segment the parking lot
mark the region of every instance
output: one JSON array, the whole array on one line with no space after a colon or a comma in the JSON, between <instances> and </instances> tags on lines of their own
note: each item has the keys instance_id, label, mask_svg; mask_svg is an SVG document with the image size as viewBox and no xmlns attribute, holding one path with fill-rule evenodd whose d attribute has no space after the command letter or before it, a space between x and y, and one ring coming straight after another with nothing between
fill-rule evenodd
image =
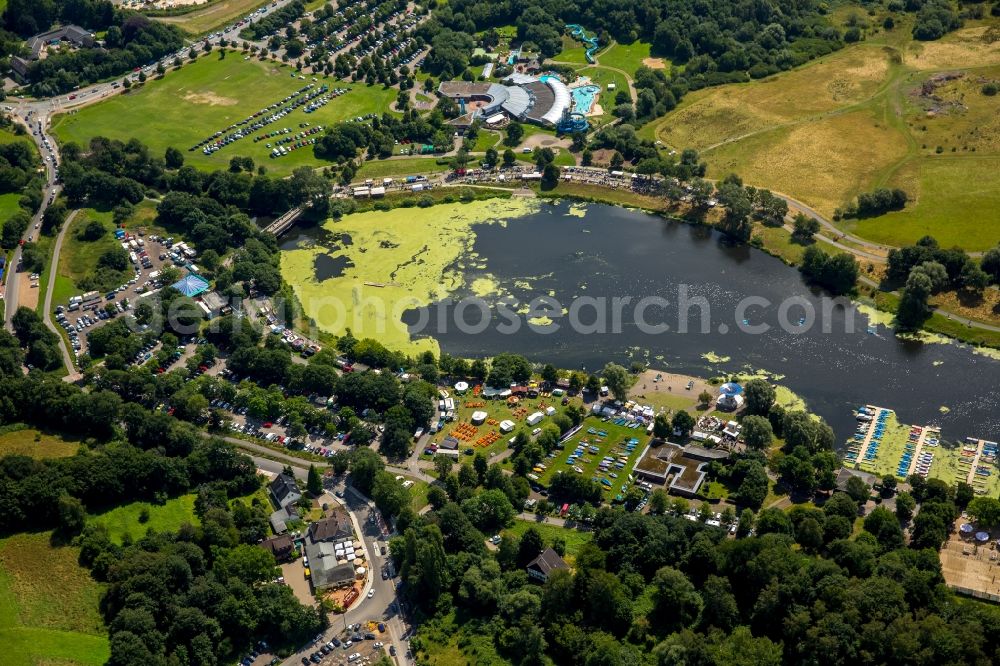
<instances>
[{"instance_id":1,"label":"parking lot","mask_svg":"<svg viewBox=\"0 0 1000 666\"><path fill-rule=\"evenodd\" d=\"M382 638L385 631L385 624L365 623L370 626L357 623L338 634L325 644L314 643L314 651L307 657L301 657L301 666L364 666L375 662L385 654L393 656L394 648L386 646Z\"/></svg>"},{"instance_id":2,"label":"parking lot","mask_svg":"<svg viewBox=\"0 0 1000 666\"><path fill-rule=\"evenodd\" d=\"M160 288L159 277L164 267L175 266L183 270L196 270L197 266L190 262L197 254L184 243L175 243L172 237L164 238L154 235L147 236L140 229L135 235L119 230L116 234L123 248L129 251L134 274L132 278L116 288L105 293L92 291L71 297L68 303L56 305L55 320L67 333L73 350L77 356L87 352L87 335L111 320L133 308L139 298L152 294ZM135 362L141 362L148 359L152 349L143 349L144 358L126 359Z\"/></svg>"}]
</instances>

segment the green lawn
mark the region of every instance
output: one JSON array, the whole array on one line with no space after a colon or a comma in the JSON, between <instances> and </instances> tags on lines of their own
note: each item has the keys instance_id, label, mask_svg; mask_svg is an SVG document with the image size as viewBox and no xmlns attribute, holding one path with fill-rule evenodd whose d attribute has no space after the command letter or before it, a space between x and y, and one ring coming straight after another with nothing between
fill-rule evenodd
<instances>
[{"instance_id":1,"label":"green lawn","mask_svg":"<svg viewBox=\"0 0 1000 666\"><path fill-rule=\"evenodd\" d=\"M478 134L476 142L472 149L472 152L485 152L489 147L494 147L499 151L501 147L499 143L502 138L499 133L486 130L480 130Z\"/></svg>"},{"instance_id":2,"label":"green lawn","mask_svg":"<svg viewBox=\"0 0 1000 666\"><path fill-rule=\"evenodd\" d=\"M410 175L426 175L448 171L450 167L446 164L437 164L437 157L415 157L366 161L357 172L355 180L371 178L398 177Z\"/></svg>"},{"instance_id":3,"label":"green lawn","mask_svg":"<svg viewBox=\"0 0 1000 666\"><path fill-rule=\"evenodd\" d=\"M48 664L63 666L100 666L108 660L110 651L99 609L101 588L77 562L79 550L71 547L53 548L50 542L51 532L20 534L0 540L0 643L3 647L2 662L7 666L36 666Z\"/></svg>"},{"instance_id":4,"label":"green lawn","mask_svg":"<svg viewBox=\"0 0 1000 666\"><path fill-rule=\"evenodd\" d=\"M247 59L239 52L231 51L224 60L216 52L184 65L179 71L169 71L163 79L149 81L141 88L55 119L52 130L61 142L72 141L85 144L91 137L101 135L124 140L135 137L146 143L154 153L162 154L169 145L181 149L188 164L207 170L226 168L233 155L249 156L272 173L283 175L302 165L322 166L328 163L317 159L309 147L299 149L282 158L270 159L266 140L255 144L250 136L207 156L199 150L188 150L201 141L313 82L311 76L304 80L290 75L294 70L281 64ZM300 123L325 126L371 112L383 113L395 96L395 90L342 82L331 79L319 79L316 84L350 88L350 92L332 100L316 112L309 114L300 109L260 130L259 134L283 128L298 132Z\"/></svg>"},{"instance_id":5,"label":"green lawn","mask_svg":"<svg viewBox=\"0 0 1000 666\"><path fill-rule=\"evenodd\" d=\"M127 534L134 540L142 537L150 529L175 532L185 523L195 524L199 522L194 510L195 494L190 494L169 500L162 506L141 502L137 502L119 507L93 517L91 521L107 525L112 541L120 544ZM143 507L149 510L149 520L142 524L139 519Z\"/></svg>"},{"instance_id":6,"label":"green lawn","mask_svg":"<svg viewBox=\"0 0 1000 666\"><path fill-rule=\"evenodd\" d=\"M23 455L38 459L69 457L75 454L79 447L79 443L66 441L59 437L46 434L32 428L16 428L0 434L0 457L11 455Z\"/></svg>"},{"instance_id":7,"label":"green lawn","mask_svg":"<svg viewBox=\"0 0 1000 666\"><path fill-rule=\"evenodd\" d=\"M0 220L5 221L19 211L22 210L18 203L22 195L16 192L12 193L0 194Z\"/></svg>"},{"instance_id":8,"label":"green lawn","mask_svg":"<svg viewBox=\"0 0 1000 666\"><path fill-rule=\"evenodd\" d=\"M44 306L44 296L48 283L51 278L51 258L55 243L55 236L46 236L39 233L35 240L36 245L42 252L45 258L44 267L41 272L37 290L37 302L34 310L40 315Z\"/></svg>"},{"instance_id":9,"label":"green lawn","mask_svg":"<svg viewBox=\"0 0 1000 666\"><path fill-rule=\"evenodd\" d=\"M111 211L101 211L89 208L79 211L65 234L59 260L59 275L68 279L72 284L72 290L76 292L83 290L78 284L82 279L92 274L101 255L106 252L120 247L120 242L115 239L114 232L115 227ZM132 277L133 273L130 267L116 275L108 275L117 278L101 285L99 290L109 290L117 287ZM91 221L98 221L105 230L104 235L95 240L87 240L82 237L83 231ZM53 296L53 305L67 301L68 295L62 295L58 281Z\"/></svg>"},{"instance_id":10,"label":"green lawn","mask_svg":"<svg viewBox=\"0 0 1000 666\"><path fill-rule=\"evenodd\" d=\"M586 58L586 48L578 41L568 35L564 35L562 41L563 47L562 51L551 58L551 60L576 64L588 64Z\"/></svg>"},{"instance_id":11,"label":"green lawn","mask_svg":"<svg viewBox=\"0 0 1000 666\"><path fill-rule=\"evenodd\" d=\"M633 465L641 453L648 438L643 427L632 429L590 416L583 423L583 428L567 442L562 450L556 450L554 458L547 457L542 460L546 467L539 475L539 482L547 486L557 472L575 474L574 467L581 468L583 478L591 478L596 480L607 479L612 485L601 484L605 490L604 497L608 501L612 500L621 492ZM598 471L599 464L604 456L610 456L614 458L627 457L628 461L623 468L619 469L612 465L608 473ZM569 459L578 445L584 446L584 453L570 465ZM625 443L634 438L638 441L632 452L628 453L625 449ZM599 453L592 453L588 446L596 446Z\"/></svg>"},{"instance_id":12,"label":"green lawn","mask_svg":"<svg viewBox=\"0 0 1000 666\"><path fill-rule=\"evenodd\" d=\"M424 481L410 478L413 484L409 489L411 500L411 505L414 511L419 512L421 509L429 504L428 496L428 492L430 488L430 484Z\"/></svg>"},{"instance_id":13,"label":"green lawn","mask_svg":"<svg viewBox=\"0 0 1000 666\"><path fill-rule=\"evenodd\" d=\"M859 221L853 225L853 233L876 242L898 246L913 243L925 235L933 235L943 247L958 246L970 251L986 250L1000 243L1000 189L997 185L996 174L1000 172L1000 156L943 156L917 158L905 166L889 185L902 187L914 201L909 202L903 210Z\"/></svg>"},{"instance_id":14,"label":"green lawn","mask_svg":"<svg viewBox=\"0 0 1000 666\"><path fill-rule=\"evenodd\" d=\"M582 546L593 540L593 533L559 526L553 524L517 519L511 527L502 531L521 537L531 526L537 531L547 546L551 546L556 539L562 539L566 546L566 557L571 558L577 554Z\"/></svg>"},{"instance_id":15,"label":"green lawn","mask_svg":"<svg viewBox=\"0 0 1000 666\"><path fill-rule=\"evenodd\" d=\"M605 50L601 51L597 54L598 64L615 68L625 71L628 75L633 76L638 68L644 64L642 60L650 58L651 44L638 41L627 45L618 43Z\"/></svg>"}]
</instances>

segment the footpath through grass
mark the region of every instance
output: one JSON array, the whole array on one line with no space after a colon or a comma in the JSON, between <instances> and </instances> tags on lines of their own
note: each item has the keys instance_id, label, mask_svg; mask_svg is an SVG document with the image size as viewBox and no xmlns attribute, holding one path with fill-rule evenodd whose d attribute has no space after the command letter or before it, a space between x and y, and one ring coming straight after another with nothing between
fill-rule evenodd
<instances>
[{"instance_id":1,"label":"footpath through grass","mask_svg":"<svg viewBox=\"0 0 1000 666\"><path fill-rule=\"evenodd\" d=\"M57 664L61 666L100 666L108 660L110 651L105 629L99 610L101 588L77 562L79 549L70 547L52 547L50 532L32 534L19 534L0 540L0 645L2 649L0 660L5 666L36 666L44 664Z\"/></svg>"},{"instance_id":2,"label":"footpath through grass","mask_svg":"<svg viewBox=\"0 0 1000 666\"><path fill-rule=\"evenodd\" d=\"M372 112L380 114L387 111L396 94L396 90L315 77L300 77L292 68L277 63L248 58L238 51L231 51L223 58L218 50L193 62L186 62L177 72L171 68L162 78L148 81L141 87L71 113L58 116L53 123L53 132L61 142L74 141L85 146L94 135L126 140L136 137L148 145L152 153L162 155L167 147L177 147L184 155L186 163L204 170L225 169L233 156L248 156L273 174L287 175L296 167L304 165L322 166L330 163L316 158L311 147L301 148L282 158L271 159L267 141L255 143L250 136L207 156L199 149L188 150L203 140L302 88L309 83L351 90L313 113L307 114L300 108L255 133L257 135L285 128L293 135L301 131L300 123L326 126Z\"/></svg>"}]
</instances>

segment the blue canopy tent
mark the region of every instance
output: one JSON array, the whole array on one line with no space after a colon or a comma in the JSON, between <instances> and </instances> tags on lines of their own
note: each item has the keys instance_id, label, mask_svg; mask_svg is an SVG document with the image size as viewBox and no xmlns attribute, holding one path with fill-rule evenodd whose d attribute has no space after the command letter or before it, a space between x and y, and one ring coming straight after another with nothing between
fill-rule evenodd
<instances>
[{"instance_id":1,"label":"blue canopy tent","mask_svg":"<svg viewBox=\"0 0 1000 666\"><path fill-rule=\"evenodd\" d=\"M171 286L184 295L190 297L194 297L206 292L209 288L209 283L203 278L193 273L186 276Z\"/></svg>"},{"instance_id":2,"label":"blue canopy tent","mask_svg":"<svg viewBox=\"0 0 1000 666\"><path fill-rule=\"evenodd\" d=\"M742 394L743 390L742 386L734 382L728 382L721 385L720 390L720 394L728 396L733 396Z\"/></svg>"}]
</instances>

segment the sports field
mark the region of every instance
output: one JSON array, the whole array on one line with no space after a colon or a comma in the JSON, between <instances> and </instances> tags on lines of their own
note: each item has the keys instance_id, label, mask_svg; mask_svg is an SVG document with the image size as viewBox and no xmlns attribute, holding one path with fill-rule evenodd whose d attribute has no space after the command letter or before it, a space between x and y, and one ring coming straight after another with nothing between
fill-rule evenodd
<instances>
[{"instance_id":1,"label":"sports field","mask_svg":"<svg viewBox=\"0 0 1000 666\"><path fill-rule=\"evenodd\" d=\"M112 542L121 543L126 535L134 540L142 537L150 529L162 532L176 532L185 522L196 526L199 522L194 510L195 494L190 494L168 500L164 505L156 505L142 502L138 502L119 507L93 517L90 521L107 525ZM139 520L143 509L148 510L149 516L145 524Z\"/></svg>"},{"instance_id":2,"label":"sports field","mask_svg":"<svg viewBox=\"0 0 1000 666\"><path fill-rule=\"evenodd\" d=\"M79 448L79 443L66 441L59 437L46 434L31 428L9 430L0 435L0 457L15 455L29 456L35 459L59 458L73 456Z\"/></svg>"},{"instance_id":3,"label":"sports field","mask_svg":"<svg viewBox=\"0 0 1000 666\"><path fill-rule=\"evenodd\" d=\"M1000 243L1000 187L996 176L1000 173L1000 156L974 155L962 156L922 157L908 162L889 183L893 186L902 187L914 201L908 203L904 210L858 221L851 226L856 234L876 242L899 246L913 243L926 235L933 235L943 247L959 246L971 251L984 251Z\"/></svg>"},{"instance_id":4,"label":"sports field","mask_svg":"<svg viewBox=\"0 0 1000 666\"><path fill-rule=\"evenodd\" d=\"M267 4L267 0L215 0L203 9L198 9L182 15L169 17L162 17L157 20L172 24L193 35L198 35L213 31L236 19L248 14L262 5Z\"/></svg>"},{"instance_id":5,"label":"sports field","mask_svg":"<svg viewBox=\"0 0 1000 666\"><path fill-rule=\"evenodd\" d=\"M52 129L60 142L73 141L85 145L91 137L100 135L123 140L137 138L148 144L153 152L162 154L168 146L174 146L182 151L188 164L207 170L227 168L230 159L237 155L251 157L270 172L283 175L304 164L322 165L326 163L316 159L311 148L302 148L282 158L271 159L265 142L254 143L249 136L206 157L200 150L188 151L197 143L302 88L308 83L349 88L350 92L333 99L325 106L310 115L299 109L261 130L261 134L286 127L297 133L300 123L324 126L371 112L382 113L395 98L395 90L361 84L351 84L334 80L292 77L293 69L277 63L248 59L239 52L230 51L224 60L214 52L165 75L162 79L149 81L140 89L56 118Z\"/></svg>"},{"instance_id":6,"label":"sports field","mask_svg":"<svg viewBox=\"0 0 1000 666\"><path fill-rule=\"evenodd\" d=\"M0 660L6 666L33 666L46 665L73 666L102 666L111 654L99 609L101 588L77 562L79 549L70 547L54 547L50 544L51 532L41 532L32 534L19 534L0 540L0 645L2 649Z\"/></svg>"},{"instance_id":7,"label":"sports field","mask_svg":"<svg viewBox=\"0 0 1000 666\"><path fill-rule=\"evenodd\" d=\"M579 474L586 478L592 478L602 485L605 500L612 501L620 494L628 476L643 450L648 439L644 427L631 428L591 416L584 420L582 429L565 443L563 449L554 451L555 456L542 459L546 467L539 476L540 483L548 485L556 473ZM619 469L613 464L608 472L601 472L598 468L602 460L606 455L618 460L625 457L628 461ZM581 456L574 458L574 452L580 445L585 450ZM626 446L633 446L633 451L627 451Z\"/></svg>"}]
</instances>

